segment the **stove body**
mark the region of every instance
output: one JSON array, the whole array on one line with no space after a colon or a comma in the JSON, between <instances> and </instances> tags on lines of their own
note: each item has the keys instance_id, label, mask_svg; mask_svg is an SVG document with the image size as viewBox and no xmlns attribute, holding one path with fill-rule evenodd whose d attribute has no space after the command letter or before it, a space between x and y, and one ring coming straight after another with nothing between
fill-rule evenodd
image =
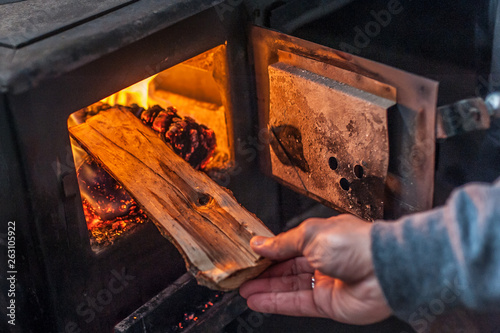
<instances>
[{"instance_id":1,"label":"stove body","mask_svg":"<svg viewBox=\"0 0 500 333\"><path fill-rule=\"evenodd\" d=\"M152 223L144 224L112 245L97 253L91 248L80 195L67 124L69 115L144 79L217 47L224 47L227 72L226 102L230 105L230 138L234 156L234 167L226 172L224 183L244 207L255 214L275 232L283 231L285 222L312 206L313 202L300 194L312 197L344 211L363 214L344 203L308 191L300 175L303 170L286 169L291 157L280 139L273 144L273 136L287 124L268 108L269 100L280 101L281 88L269 81L270 73L276 78L296 73L296 68L312 72L305 80L311 82L316 75L328 77L328 71L349 71L358 73L357 81L377 81L390 91L372 93L390 98L393 88L399 107L386 106L390 117L385 121L392 155L386 160L382 190L384 217L397 217L407 213L431 208L434 182L434 109L437 97L437 84L412 76L410 82L404 73L376 63L310 43L291 38L287 35L258 28L247 29L247 22L252 21L288 32L320 15L321 1L311 5L309 18L291 15L301 10L300 2L288 1L284 7L272 2L202 1L117 0L75 4L25 0L16 4L29 3L34 14L24 20L22 7L10 14L23 22L20 28L11 21L0 26L8 34L0 39L0 167L1 223L15 221L16 261L16 326L0 327L15 332L102 332L112 330L115 325L153 297L176 281L185 271L184 262L174 246L163 238ZM345 193L340 178L347 179L350 185L359 177L359 165L366 173L370 167L352 159L339 178L331 178L340 193ZM327 154L319 168L333 168L332 156ZM1 275L2 296L9 288ZM332 11L347 5L352 1L341 1L343 6L327 7ZM273 169L272 164L283 163L284 169ZM0 298L1 306L7 306L10 299ZM421 109L416 101L420 96L425 102ZM456 93L444 102L451 102L460 94ZM334 198L351 198L347 193ZM369 220L383 215L367 215ZM279 184L284 184L295 191L288 190ZM359 82L352 85L362 90Z\"/></svg>"},{"instance_id":2,"label":"stove body","mask_svg":"<svg viewBox=\"0 0 500 333\"><path fill-rule=\"evenodd\" d=\"M232 107L239 111L231 126L238 140L248 145L244 149L256 151L246 140L254 135L252 125L255 115L250 104L252 89L251 83L243 78L249 77L244 26L238 23L245 20L235 7L233 15L221 19L213 1L180 1L168 2L147 0L94 2L85 8L58 3L22 2L0 6L28 5L39 6L30 19L21 20L23 27L1 27L10 34L2 39L1 100L1 173L2 221L15 221L16 255L16 326L4 326L1 330L59 332L97 332L110 331L114 325L174 281L185 272L184 262L175 248L149 223L143 225L122 240L97 254L91 249L76 176L67 123L70 114L154 74L220 45L226 45L228 63L230 67L229 83ZM278 202L277 185L269 181L259 172L256 159L247 160L248 155L236 154L237 167L228 176L227 185L243 205L257 214L277 232ZM252 198L255 188L267 194L265 206ZM7 295L7 285L2 283L2 294ZM2 308L10 300L3 297Z\"/></svg>"}]
</instances>

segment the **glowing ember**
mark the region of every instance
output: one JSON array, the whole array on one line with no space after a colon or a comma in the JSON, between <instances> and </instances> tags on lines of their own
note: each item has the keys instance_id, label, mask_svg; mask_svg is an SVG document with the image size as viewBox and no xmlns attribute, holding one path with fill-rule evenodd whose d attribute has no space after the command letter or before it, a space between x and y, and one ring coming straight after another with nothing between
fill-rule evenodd
<instances>
[{"instance_id":1,"label":"glowing ember","mask_svg":"<svg viewBox=\"0 0 500 333\"><path fill-rule=\"evenodd\" d=\"M205 172L213 179L221 184L226 184L228 179L227 171L233 166L231 144L225 106L218 90L217 82L205 79L205 71L211 79L214 64L213 59L214 49L186 65L178 66L156 76L152 76L72 114L68 122L68 126L75 126L98 114L112 108L117 108L130 111L144 123L158 133L162 140L194 168ZM82 197L83 207L92 244L94 249L111 244L121 235L132 229L136 225L147 221L147 216L121 185L117 182L103 169L78 145L74 144L73 149ZM203 88L198 85L187 86L182 94L172 88L183 79L185 73L195 73L204 83ZM176 105L179 110L171 105Z\"/></svg>"},{"instance_id":2,"label":"glowing ember","mask_svg":"<svg viewBox=\"0 0 500 333\"><path fill-rule=\"evenodd\" d=\"M122 234L132 229L135 225L143 223L148 220L146 214L140 209L135 201L122 186L103 169L88 155L77 171L84 212L88 229L91 235L91 242L101 245L110 245ZM85 119L114 107L128 110L138 117L148 126L155 130L166 143L172 146L174 151L196 169L203 169L213 158L216 146L215 132L203 125L199 124L192 118L179 116L176 109L172 107L164 109L157 105L146 110L133 103L130 107L118 105L113 106L100 102L83 110Z\"/></svg>"},{"instance_id":3,"label":"glowing ember","mask_svg":"<svg viewBox=\"0 0 500 333\"><path fill-rule=\"evenodd\" d=\"M116 180L115 180L105 171L88 155L84 162L80 167L77 172L82 199L83 209L88 229L91 235L92 240L99 245L107 245L111 244L122 234L130 230L138 224L144 223L147 219L146 214L140 209L135 201Z\"/></svg>"},{"instance_id":4,"label":"glowing ember","mask_svg":"<svg viewBox=\"0 0 500 333\"><path fill-rule=\"evenodd\" d=\"M175 153L181 157L190 164L193 168L203 170L210 162L213 158L216 147L216 137L214 131L201 124L197 123L193 118L187 116L183 118L179 116L175 107L170 106L165 110L157 104L146 110L136 105L132 105L129 109L134 114L141 119L143 123L155 130L166 143L170 144Z\"/></svg>"},{"instance_id":5,"label":"glowing ember","mask_svg":"<svg viewBox=\"0 0 500 333\"><path fill-rule=\"evenodd\" d=\"M88 229L94 241L100 245L108 245L113 243L119 236L135 227L138 224L144 223L147 219L146 214L141 210L136 208L131 211L129 215L109 220L104 220L97 215L91 205L84 199L82 199L83 207Z\"/></svg>"},{"instance_id":6,"label":"glowing ember","mask_svg":"<svg viewBox=\"0 0 500 333\"><path fill-rule=\"evenodd\" d=\"M209 301L208 301L197 306L191 311L184 313L181 321L177 325L172 327L170 331L176 332L180 332L185 328L190 326L194 322L198 321L200 316L210 308L216 303L222 299L223 292L218 292L218 293L211 295Z\"/></svg>"}]
</instances>

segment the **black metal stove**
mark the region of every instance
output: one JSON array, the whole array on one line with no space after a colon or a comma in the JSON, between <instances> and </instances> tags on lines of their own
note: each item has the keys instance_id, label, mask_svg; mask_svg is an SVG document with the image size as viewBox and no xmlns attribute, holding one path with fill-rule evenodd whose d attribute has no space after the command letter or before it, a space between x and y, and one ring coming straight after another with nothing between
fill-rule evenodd
<instances>
[{"instance_id":1,"label":"black metal stove","mask_svg":"<svg viewBox=\"0 0 500 333\"><path fill-rule=\"evenodd\" d=\"M0 273L0 306L4 309L15 299L15 326L2 322L0 330L16 332L140 332L162 332L189 321L193 326L186 331L217 332L230 323L225 332L279 330L276 326L255 322L256 314L250 313L240 316L246 307L236 294L220 295L221 303L212 302L215 294L196 286L185 274L184 262L174 246L164 239L151 222L141 225L114 244L96 252L92 249L84 216L67 123L71 114L144 79L217 47L224 47L227 72L225 102L230 112L229 125L235 168L227 171L225 183L241 204L260 218L275 232L283 231L286 221L298 222L308 216L299 214L314 206L314 202L268 178L259 168L257 156L270 153L269 143L259 140L258 108L269 97L257 91L254 72L254 57L250 55L247 23L252 21L327 44L321 31L339 31L338 37L350 43L349 29L335 25L325 28L328 21L315 20L325 14L322 10L335 11L353 1L313 1L306 5L299 1L252 1L190 0L186 1L134 0L68 1L16 0L0 1L0 223L15 222L15 263L8 274L15 276L15 297L7 296L11 285L3 269ZM382 195L403 193L401 200L384 208L386 217L394 217L410 211L430 208L432 200L434 145L430 145L430 160L425 162L425 184L411 184L409 193L400 187L397 161L391 156L388 176L392 181ZM312 57L349 70L361 64L367 78L375 79L370 71L385 67L339 53L322 54L323 48L317 47L318 54L298 54L305 58ZM326 321L298 321L273 317L283 330L303 325L319 331L329 328L350 331L355 328ZM372 54L360 54L415 71L400 54L381 54L389 46L373 42ZM254 52L261 64L256 76L283 56L283 50L262 50ZM204 320L193 322L198 312L184 322L183 310L198 309L208 302L215 303ZM397 332L410 329L393 319L364 331ZM399 126L404 120L397 117L389 120L392 131L388 141L400 138ZM413 136L404 144L394 146L403 152L416 146ZM297 46L284 35L287 51L301 49L306 43ZM452 88L444 91L452 91L446 103L462 97ZM311 214L329 216L333 210L314 210ZM2 256L7 257L8 242L2 239ZM423 117L424 128L433 130L432 121ZM271 34L262 40L262 44L273 44ZM353 18L353 22L365 22L365 18ZM413 189L423 195L417 198L412 193ZM308 21L314 23L296 31ZM310 60L295 57L304 64ZM168 318L162 318L162 312L169 312ZM348 206L336 208L349 212ZM467 68L462 76L471 75ZM425 69L426 61L418 60Z\"/></svg>"},{"instance_id":2,"label":"black metal stove","mask_svg":"<svg viewBox=\"0 0 500 333\"><path fill-rule=\"evenodd\" d=\"M72 2L30 0L0 5L1 20L0 27L0 117L1 221L15 221L16 257L14 269L17 273L15 327L2 320L2 331L25 332L110 332L115 324L172 283L185 272L184 262L174 247L162 237L152 224L143 225L119 242L96 254L91 248L81 202L67 127L67 121L70 114L145 78L220 45L225 45L230 72L228 81L232 88L228 97L238 113L232 125L237 140L252 136L254 113L250 100L252 89L249 81L241 79L249 77L244 24L240 10L234 7L232 15L221 19L215 7L222 1L166 1L148 0L134 1L120 0ZM242 204L259 216L277 231L279 221L278 186L261 175L254 160L239 163L238 176L231 177L228 185ZM255 185L268 196L269 205L261 205L252 198ZM6 276L2 268L2 290L1 307L8 306Z\"/></svg>"}]
</instances>

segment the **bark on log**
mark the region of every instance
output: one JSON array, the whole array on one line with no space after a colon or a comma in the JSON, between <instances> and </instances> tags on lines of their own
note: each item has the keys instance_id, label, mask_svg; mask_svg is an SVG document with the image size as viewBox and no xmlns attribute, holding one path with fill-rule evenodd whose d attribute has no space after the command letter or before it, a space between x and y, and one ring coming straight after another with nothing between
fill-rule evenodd
<instances>
[{"instance_id":1,"label":"bark on log","mask_svg":"<svg viewBox=\"0 0 500 333\"><path fill-rule=\"evenodd\" d=\"M195 170L186 162L178 156L149 128L131 114L118 108L112 108L93 117L83 124L69 128L71 135L118 181L122 184L144 209L163 235L173 243L183 255L188 269L197 279L199 283L213 289L228 290L238 288L243 282L256 276L269 266L270 262L254 253L249 246L250 238L255 235L273 236L272 232L255 216L242 207L227 189L220 187L205 174Z\"/></svg>"}]
</instances>

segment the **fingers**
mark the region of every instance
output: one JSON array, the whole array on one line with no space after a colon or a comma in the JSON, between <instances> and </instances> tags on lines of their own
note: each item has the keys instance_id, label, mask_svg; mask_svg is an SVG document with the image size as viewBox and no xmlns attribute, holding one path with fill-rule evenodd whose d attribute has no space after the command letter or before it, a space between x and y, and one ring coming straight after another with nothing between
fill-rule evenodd
<instances>
[{"instance_id":1,"label":"fingers","mask_svg":"<svg viewBox=\"0 0 500 333\"><path fill-rule=\"evenodd\" d=\"M247 300L247 304L252 310L265 313L272 313L293 316L324 317L318 310L313 299L313 290L302 290L295 292L271 293L262 293L251 295Z\"/></svg>"},{"instance_id":2,"label":"fingers","mask_svg":"<svg viewBox=\"0 0 500 333\"><path fill-rule=\"evenodd\" d=\"M260 236L253 237L250 243L251 247L256 253L273 260L286 260L301 255L308 236L306 230L311 228L305 228L306 223L309 227L315 223L312 221L317 219L312 219L300 226L278 235L274 237L268 238Z\"/></svg>"},{"instance_id":3,"label":"fingers","mask_svg":"<svg viewBox=\"0 0 500 333\"><path fill-rule=\"evenodd\" d=\"M306 258L302 257L299 257L272 266L268 269L255 280L252 280L245 283L240 287L240 295L247 299L251 294L266 292L276 292L293 291L305 289L311 289L311 278L314 274L314 270L309 264Z\"/></svg>"},{"instance_id":4,"label":"fingers","mask_svg":"<svg viewBox=\"0 0 500 333\"><path fill-rule=\"evenodd\" d=\"M297 257L274 265L270 267L263 273L257 278L259 279L271 277L278 277L296 275L307 273L311 274L315 271L310 265L308 261L305 257Z\"/></svg>"},{"instance_id":5,"label":"fingers","mask_svg":"<svg viewBox=\"0 0 500 333\"><path fill-rule=\"evenodd\" d=\"M273 260L284 260L295 257L301 254L301 250L299 247L298 241L300 238L295 235L297 233L290 233L290 231L278 235L278 236L270 238L259 236L252 238L250 245L256 253Z\"/></svg>"},{"instance_id":6,"label":"fingers","mask_svg":"<svg viewBox=\"0 0 500 333\"><path fill-rule=\"evenodd\" d=\"M312 290L311 283L312 274L308 273L309 274L303 274L291 276L275 277L254 280L243 284L240 288L240 295L246 299L255 294L262 293L273 293L288 292L306 290Z\"/></svg>"}]
</instances>

